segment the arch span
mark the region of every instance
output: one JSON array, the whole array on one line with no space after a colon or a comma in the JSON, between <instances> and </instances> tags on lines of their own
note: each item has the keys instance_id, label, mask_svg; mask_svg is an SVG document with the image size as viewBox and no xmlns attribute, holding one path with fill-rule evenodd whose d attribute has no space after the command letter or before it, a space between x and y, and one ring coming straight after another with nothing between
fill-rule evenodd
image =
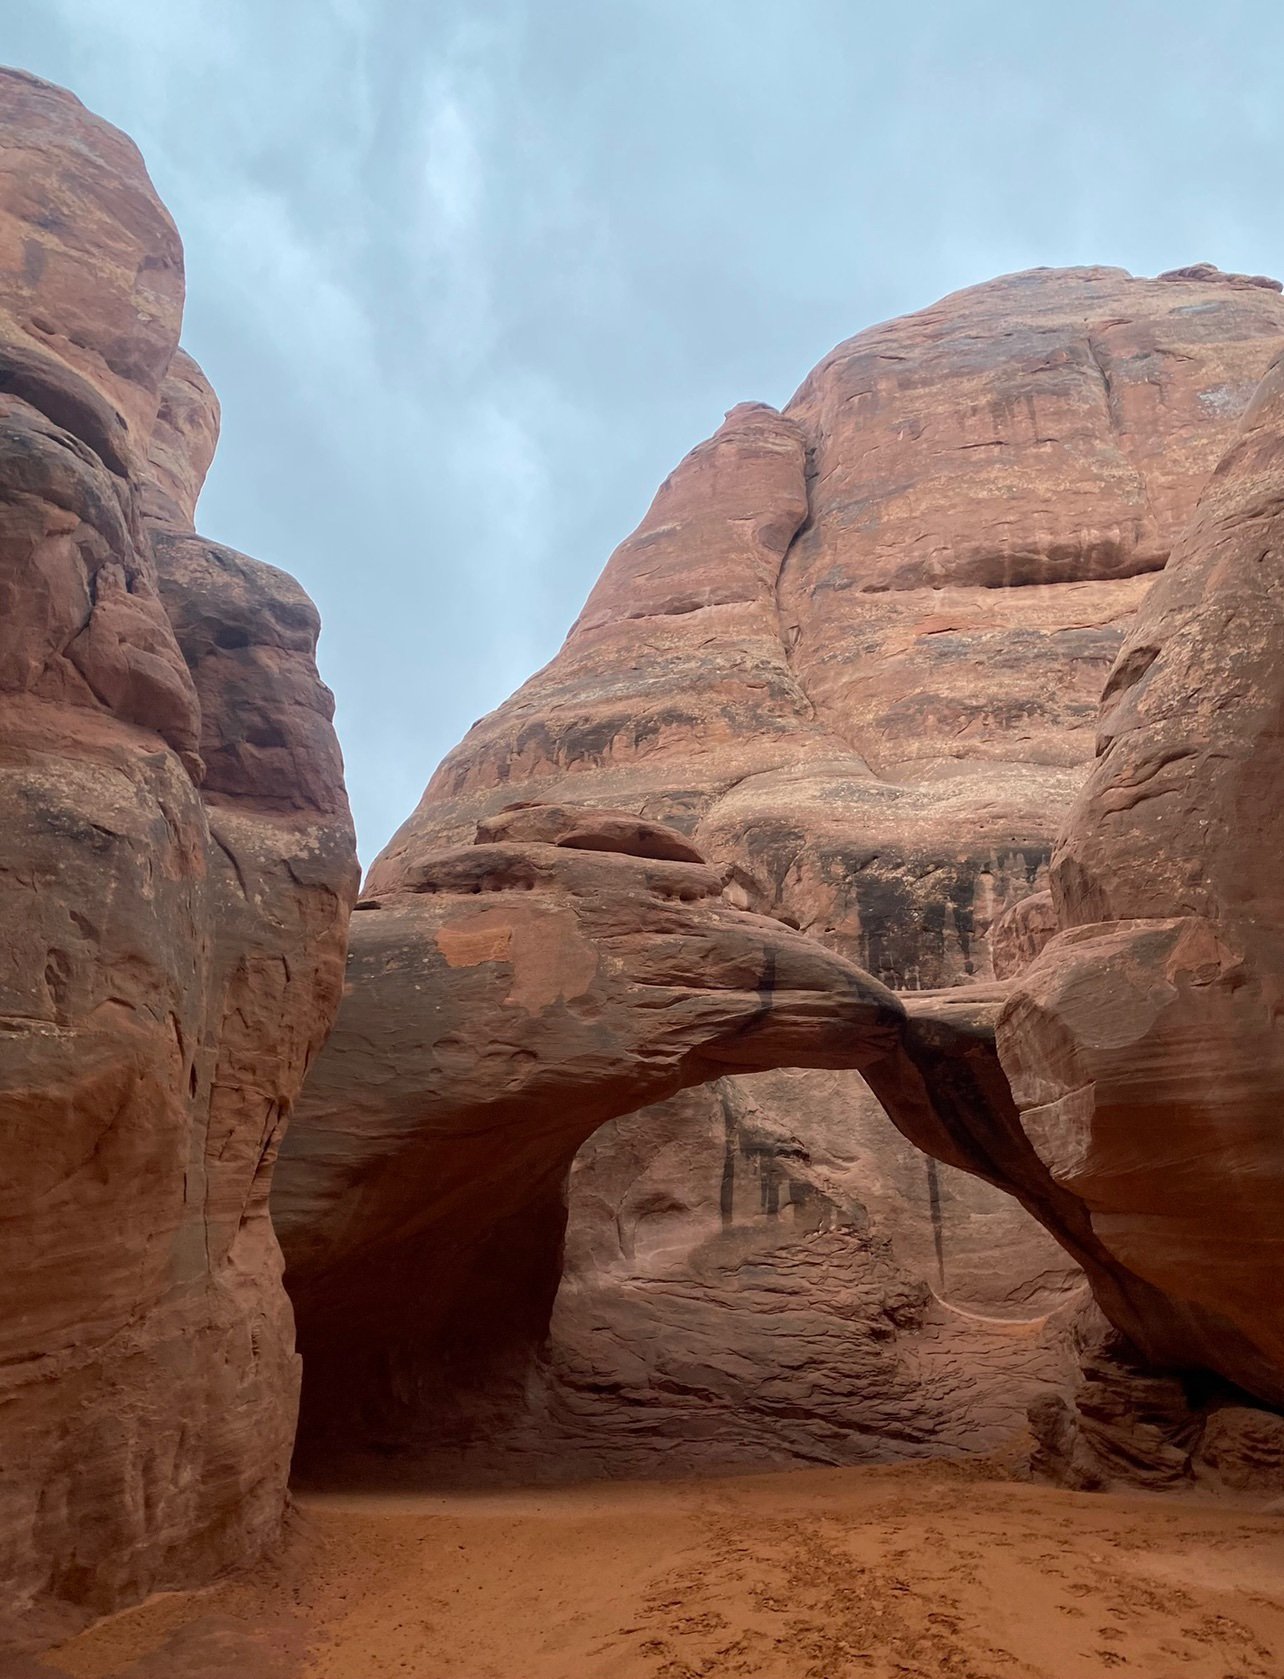
<instances>
[{"instance_id":1,"label":"arch span","mask_svg":"<svg viewBox=\"0 0 1284 1679\"><path fill-rule=\"evenodd\" d=\"M363 900L353 921L346 996L333 1037L312 1072L276 1170L273 1203L305 1361L302 1444L427 1438L465 1402L474 1417L522 1387L547 1328L561 1272L566 1177L576 1150L606 1121L728 1073L803 1067L859 1070L901 1131L921 1149L1015 1194L1087 1268L1110 1316L1140 1337L1149 1304L1096 1244L1080 1204L1058 1190L1025 1138L993 1045L1002 988L902 997L786 924L737 909L722 893L722 879L677 832L625 814L530 806L480 830L477 843L423 858L396 890Z\"/></svg>"}]
</instances>

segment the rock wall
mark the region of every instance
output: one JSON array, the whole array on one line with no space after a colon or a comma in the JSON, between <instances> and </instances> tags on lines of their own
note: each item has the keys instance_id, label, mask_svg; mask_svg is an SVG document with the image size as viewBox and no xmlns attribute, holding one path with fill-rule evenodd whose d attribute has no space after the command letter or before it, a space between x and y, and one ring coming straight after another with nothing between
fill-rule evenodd
<instances>
[{"instance_id":1,"label":"rock wall","mask_svg":"<svg viewBox=\"0 0 1284 1679\"><path fill-rule=\"evenodd\" d=\"M621 815L526 806L492 840L489 824L472 844L423 857L396 887L360 901L352 929L348 989L332 1043L317 1062L279 1162L272 1199L305 1359L304 1446L330 1453L367 1442L437 1444L448 1430L459 1440L490 1439L520 1419L560 1275L567 1172L577 1149L605 1121L738 1068L862 1066L894 1050L904 1009L883 986L780 922L736 908L723 897L721 879L676 832Z\"/></svg>"},{"instance_id":2,"label":"rock wall","mask_svg":"<svg viewBox=\"0 0 1284 1679\"><path fill-rule=\"evenodd\" d=\"M132 144L59 89L10 70L0 74L0 935L0 1292L0 1611L36 1625L41 1615L110 1610L155 1588L192 1585L259 1555L280 1531L299 1371L266 1194L284 1118L337 1006L356 861L328 695L315 672L316 612L289 578L195 536L189 519L217 435L217 406L197 366L177 348L184 289L181 244Z\"/></svg>"},{"instance_id":3,"label":"rock wall","mask_svg":"<svg viewBox=\"0 0 1284 1679\"><path fill-rule=\"evenodd\" d=\"M1279 997L1284 964L1284 895L1279 866L1284 825L1279 799L1284 763L1284 364L1272 363L1160 581L1137 616L1105 689L1097 761L1067 820L1050 873L1056 933L1019 977L998 1025L998 1046L1027 1135L1049 1175L1084 1208L1104 1249L1161 1293L1167 1309L1150 1315L1138 1342L1153 1360L1209 1368L1261 1399L1284 1405L1284 1320L1277 1303L1280 1248L1278 1211L1284 1184L1284 1048Z\"/></svg>"},{"instance_id":4,"label":"rock wall","mask_svg":"<svg viewBox=\"0 0 1284 1679\"><path fill-rule=\"evenodd\" d=\"M1151 281L1099 268L1010 276L857 336L823 361L784 412L743 404L666 479L640 528L613 555L559 655L450 753L369 876L370 894L400 893L424 861L524 800L618 807L681 828L723 873L730 901L788 922L901 992L1007 976L1037 951L1055 925L1046 869L1054 838L1092 757L1098 695L1128 628L1284 334L1278 285L1201 266ZM999 1443L1069 1347L1059 1325L1079 1280L1069 1258L999 1190L908 1152L858 1076L815 1072L724 1079L606 1124L579 1154L570 1181L565 1273L543 1350L503 1418L492 1405L467 1446L472 1473L500 1434L526 1474L567 1465L653 1469L669 1462L816 1460ZM1025 1199L1117 1293L1122 1318L1152 1299L1131 1271L1111 1267L1080 1210L1057 1221L1040 1166ZM930 1150L1007 1185L1007 1163L956 1142L932 1115L906 1125ZM327 1059L327 1105L343 1105L342 1034ZM914 1106L902 1067L882 1087ZM420 1439L442 1420L424 1401Z\"/></svg>"},{"instance_id":5,"label":"rock wall","mask_svg":"<svg viewBox=\"0 0 1284 1679\"><path fill-rule=\"evenodd\" d=\"M694 1471L720 1465L879 1461L1003 1449L1022 1433L1027 1408L1040 1394L1065 1387L1070 1368L1062 1321L1082 1291L1077 1272L1039 1226L964 1173L940 1165L900 1137L851 1073L789 1071L726 1079L606 1125L579 1151L570 1177L566 1258L532 1410L504 1442L511 1467L549 1476Z\"/></svg>"},{"instance_id":6,"label":"rock wall","mask_svg":"<svg viewBox=\"0 0 1284 1679\"><path fill-rule=\"evenodd\" d=\"M433 777L421 803L370 871L373 891L418 848L469 840L477 821L514 800L533 798L628 807L692 831L715 857L736 865L747 903L789 918L898 990L990 977L987 931L1008 904L1043 884L1050 845L1092 753L1098 697L1126 629L1284 335L1284 299L1272 285L1214 273L1144 281L1107 268L1012 275L856 336L822 361L784 412L744 404L666 480L640 527L613 555L557 658L466 736Z\"/></svg>"},{"instance_id":7,"label":"rock wall","mask_svg":"<svg viewBox=\"0 0 1284 1679\"><path fill-rule=\"evenodd\" d=\"M1156 1370L1090 1306L1073 1323L1073 1338L1079 1353L1078 1377L1065 1394L1046 1391L1031 1405L1030 1424L1035 1443L1030 1466L1037 1477L1082 1490L1124 1486L1189 1492L1195 1488L1260 1498L1284 1493L1284 1415L1248 1402L1245 1395L1201 1370Z\"/></svg>"}]
</instances>

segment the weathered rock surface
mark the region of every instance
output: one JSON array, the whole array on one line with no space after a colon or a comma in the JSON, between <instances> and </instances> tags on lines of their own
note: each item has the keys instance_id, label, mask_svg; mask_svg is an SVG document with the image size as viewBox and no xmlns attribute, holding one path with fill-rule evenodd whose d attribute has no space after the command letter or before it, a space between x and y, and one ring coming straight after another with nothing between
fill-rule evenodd
<instances>
[{"instance_id":1,"label":"weathered rock surface","mask_svg":"<svg viewBox=\"0 0 1284 1679\"><path fill-rule=\"evenodd\" d=\"M641 857L636 823L579 812L574 845L535 839L479 842L426 856L407 870L399 886L362 901L352 926L347 994L333 1042L317 1061L279 1161L272 1201L305 1359L304 1433L350 1444L373 1426L390 1437L439 1432L450 1414L481 1430L526 1386L558 1285L565 1214L564 1183L575 1152L604 1121L736 1069L862 1065L894 1050L903 1008L880 984L779 922L734 908L722 896L720 874L697 861L673 860L682 838L650 824ZM565 810L524 810L515 826L538 834L562 831Z\"/></svg>"},{"instance_id":2,"label":"weathered rock surface","mask_svg":"<svg viewBox=\"0 0 1284 1679\"><path fill-rule=\"evenodd\" d=\"M999 1048L1029 1141L1049 1175L1082 1206L1109 1259L1145 1280L1164 1303L1131 1337L1154 1362L1208 1368L1269 1403L1284 1404L1284 1316L1278 1302L1281 1249L1279 1210L1284 1189L1284 1041L1279 1008L1284 961L1284 890L1279 863L1284 826L1279 799L1284 767L1284 367L1276 360L1263 380L1193 519L1124 644L1105 692L1097 762L1066 824L1049 880L1058 931L1021 975L998 1024Z\"/></svg>"},{"instance_id":3,"label":"weathered rock surface","mask_svg":"<svg viewBox=\"0 0 1284 1679\"><path fill-rule=\"evenodd\" d=\"M1017 1222L999 1196L982 1205L971 1180L934 1162L901 1140L850 1073L790 1071L721 1080L603 1126L578 1153L570 1176L567 1250L545 1352L524 1411L503 1438L499 1468L526 1476L706 1471L716 1465L875 1461L1002 1449L1022 1434L1027 1407L1037 1395L1067 1386L1070 1362L1057 1301L1069 1307L1082 1291L1073 1272L1034 1221ZM465 1462L472 1473L483 1455L474 1445Z\"/></svg>"},{"instance_id":4,"label":"weathered rock surface","mask_svg":"<svg viewBox=\"0 0 1284 1679\"><path fill-rule=\"evenodd\" d=\"M1257 1407L1205 1372L1158 1373L1091 1308L1074 1325L1079 1354L1078 1379L1065 1395L1048 1390L1030 1405L1030 1424L1036 1442L1031 1465L1037 1477L1080 1489L1093 1490L1114 1485L1141 1486L1161 1490L1204 1488L1267 1499L1284 1491L1284 1415Z\"/></svg>"},{"instance_id":5,"label":"weathered rock surface","mask_svg":"<svg viewBox=\"0 0 1284 1679\"><path fill-rule=\"evenodd\" d=\"M336 1008L355 859L327 693L315 672L316 613L289 579L193 536L189 518L217 433L217 408L197 367L177 349L183 291L181 245L132 144L67 94L15 71L0 74L0 1086L3 1217L0 1221L0 1611L21 1615L67 1608L104 1612L157 1587L190 1585L259 1554L280 1528L299 1370L265 1197L284 1114Z\"/></svg>"},{"instance_id":6,"label":"weathered rock surface","mask_svg":"<svg viewBox=\"0 0 1284 1679\"><path fill-rule=\"evenodd\" d=\"M639 529L616 551L557 658L469 734L433 777L422 803L371 870L369 892L399 891L420 860L486 826L531 821L512 805L605 806L678 827L724 876L729 901L785 920L902 992L1013 976L1055 931L1046 862L1092 754L1099 692L1129 625L1284 335L1284 301L1272 285L1198 266L1154 281L1099 268L1011 276L859 335L824 360L783 413L746 403L670 475ZM889 1062L878 1085L909 1135L946 1163L930 1175L889 1131L868 1086L850 1073L779 1074L692 1091L612 1122L582 1152L571 1180L566 1279L518 1435L541 1429L550 1454L599 1451L599 1462L658 1464L698 1426L759 1456L892 1450L871 1370L886 1371L867 1325L906 1288L954 1326L957 1408L924 1399L917 1419L940 1438L992 1438L1026 1402L1027 1351L1014 1352L1008 1404L978 1393L975 1372L1003 1368L1003 1349L1059 1311L1076 1284L1074 1266L1001 1191L956 1172L959 1166L1003 1186L1067 1241L1128 1327L1154 1304L1147 1282L1102 1245L1084 1205L1057 1183L1020 1129L990 1040L1003 998L987 995L976 1023L918 1047L946 1088L962 1077L977 1135L942 1116L911 1057ZM807 1354L761 1406L725 1350L774 1345L781 1301L807 1297ZM841 1230L847 1279L821 1304L812 1250ZM759 1201L727 1187L728 1172L766 1173ZM331 1052L327 1103L342 1102L341 1039ZM893 1362L903 1370L913 1336L906 1321ZM802 1365L834 1372L824 1396Z\"/></svg>"},{"instance_id":7,"label":"weathered rock surface","mask_svg":"<svg viewBox=\"0 0 1284 1679\"><path fill-rule=\"evenodd\" d=\"M1284 335L1284 297L1226 276L1141 281L1111 268L1011 275L855 337L822 362L784 412L743 404L670 475L639 529L614 553L559 656L465 738L433 777L422 803L372 869L371 888L417 848L468 841L477 822L522 798L621 807L686 829L709 856L738 865L752 905L788 916L897 989L991 977L985 933L1004 907L1042 884L1047 853L1092 752L1099 693L1125 631Z\"/></svg>"},{"instance_id":8,"label":"weathered rock surface","mask_svg":"<svg viewBox=\"0 0 1284 1679\"><path fill-rule=\"evenodd\" d=\"M680 465L608 566L558 657L460 744L370 875L338 1034L317 1063L273 1193L308 1361L307 1444L412 1443L528 1474L856 1458L1005 1445L1029 1409L1046 1468L1081 1486L1123 1477L1262 1490L1283 1484L1284 1422L1245 1399L1284 1403L1284 1322L1274 1303L1283 1181L1280 832L1284 382L1279 286L1197 264L1147 282L1107 268L1014 275L858 336L826 358L784 412L746 403ZM299 1371L266 1196L287 1116L337 1007L355 860L312 605L290 578L196 535L192 515L219 430L215 395L179 342L182 247L131 143L54 87L0 72L0 122L0 1230L0 1609L99 1611L255 1558L279 1530ZM1087 1348L1077 1389L1068 1366L1079 1263L1126 1336ZM1112 666L1096 764L1088 774L1101 682ZM1153 1370L1213 1370L1239 1391Z\"/></svg>"}]
</instances>

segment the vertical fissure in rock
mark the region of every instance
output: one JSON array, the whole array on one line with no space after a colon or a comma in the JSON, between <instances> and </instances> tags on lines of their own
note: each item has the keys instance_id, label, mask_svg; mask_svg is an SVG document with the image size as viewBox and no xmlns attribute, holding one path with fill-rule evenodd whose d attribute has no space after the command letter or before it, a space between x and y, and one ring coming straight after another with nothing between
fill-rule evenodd
<instances>
[{"instance_id":1,"label":"vertical fissure in rock","mask_svg":"<svg viewBox=\"0 0 1284 1679\"><path fill-rule=\"evenodd\" d=\"M938 1163L932 1156L926 1154L925 1159L929 1209L939 1287L944 1292L945 1286L944 1234Z\"/></svg>"}]
</instances>

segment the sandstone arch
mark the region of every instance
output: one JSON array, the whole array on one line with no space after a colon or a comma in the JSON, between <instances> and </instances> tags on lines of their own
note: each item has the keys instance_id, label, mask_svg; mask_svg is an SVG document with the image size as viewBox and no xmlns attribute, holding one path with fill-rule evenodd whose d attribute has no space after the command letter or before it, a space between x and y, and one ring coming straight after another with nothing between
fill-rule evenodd
<instances>
[{"instance_id":1,"label":"sandstone arch","mask_svg":"<svg viewBox=\"0 0 1284 1679\"><path fill-rule=\"evenodd\" d=\"M735 908L723 895L721 878L680 834L623 812L526 805L484 824L476 844L421 857L397 889L362 900L352 925L347 995L331 1040L312 1073L277 1165L273 1201L304 1362L303 1444L422 1444L442 1430L463 1437L515 1402L546 1332L561 1269L566 1175L576 1150L606 1121L723 1074L789 1066L860 1070L900 1130L931 1157L984 1178L1019 1198L1088 1269L1110 1315L1140 1336L1153 1306L1144 1284L1105 1254L1078 1202L1060 1190L1024 1136L993 1044L1002 986L900 998L844 959L779 922Z\"/></svg>"},{"instance_id":2,"label":"sandstone arch","mask_svg":"<svg viewBox=\"0 0 1284 1679\"><path fill-rule=\"evenodd\" d=\"M363 1415L376 1430L451 1406L453 1388L520 1380L546 1325L559 1275L565 1175L576 1149L604 1121L725 1072L782 1066L862 1066L893 1048L903 1008L884 986L780 922L737 909L723 897L721 878L679 833L625 814L537 806L504 825L511 836L424 856L400 887L363 900L352 924L347 997L332 1049L319 1058L278 1165L272 1209L285 1256L310 1391L305 1428L348 1432Z\"/></svg>"},{"instance_id":3,"label":"sandstone arch","mask_svg":"<svg viewBox=\"0 0 1284 1679\"><path fill-rule=\"evenodd\" d=\"M1179 571L1201 524L1189 525L1211 472L1213 507L1228 493L1222 457L1284 330L1277 283L1198 266L1148 281L1112 269L1040 270L977 287L838 346L782 412L744 403L666 479L641 527L615 552L557 658L460 742L370 874L372 896L397 903L425 861L483 831L515 800L620 806L624 820L669 822L724 871L730 902L789 921L826 946L826 963L852 962L904 994L891 1049L861 1070L905 1135L932 1157L963 1168L1019 1200L1084 1266L1105 1309L1152 1360L1214 1369L1269 1399L1278 1391L1246 1298L1262 1291L1266 1260L1242 1289L1239 1318L1218 1308L1210 1247L1202 1302L1186 1297L1178 1259L1155 1266L1146 1252L1149 1213L1133 1229L1097 1198L1094 1121L1067 1099L1067 1067L1091 1063L1055 975L1081 972L1078 1010L1132 934L1089 941L1080 924L1128 914L1074 884L1090 819L1097 881L1108 880L1118 789L1088 818L1074 798L1091 766L1099 690L1175 543ZM1205 660L1187 679L1212 684L1219 730L1234 736L1233 682ZM1262 1121L1248 1178L1223 1154L1228 1183L1275 1182ZM1133 639L1111 688L1125 694L1145 672L1150 643ZM372 976L359 917L350 1011ZM1269 1195L1248 1195L1266 1256ZM324 1320L299 1269L301 1324ZM1158 915L1158 897L1130 890L1119 897ZM343 1106L335 1045L331 1088L322 1103ZM1052 877L1048 859L1073 807ZM1190 789L1198 755L1176 772ZM1246 503L1251 532L1270 532ZM1149 955L1130 970L1148 984ZM1270 647L1277 625L1253 632Z\"/></svg>"}]
</instances>

